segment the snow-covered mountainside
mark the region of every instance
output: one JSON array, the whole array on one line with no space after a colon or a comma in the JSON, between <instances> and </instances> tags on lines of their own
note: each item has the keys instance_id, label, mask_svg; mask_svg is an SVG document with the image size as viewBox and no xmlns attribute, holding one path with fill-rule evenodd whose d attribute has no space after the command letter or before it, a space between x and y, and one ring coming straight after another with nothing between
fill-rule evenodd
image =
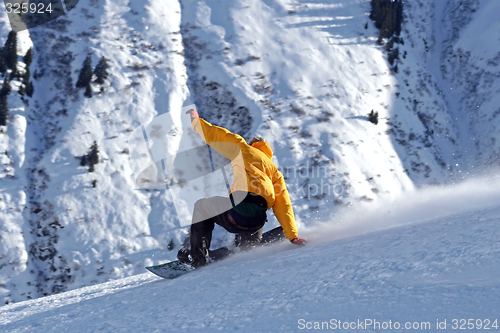
<instances>
[{"instance_id":1,"label":"snow-covered mountainside","mask_svg":"<svg viewBox=\"0 0 500 333\"><path fill-rule=\"evenodd\" d=\"M377 44L378 31L369 19L370 0L288 2L284 0L127 1L123 0L81 0L77 7L62 17L18 35L18 53L23 56L31 45L35 56L30 68L34 90L33 96L21 99L14 79L8 100L9 116L0 136L0 293L5 303L48 295L143 272L145 265L173 259L185 234L177 215L179 186L166 190L143 190L135 184L129 135L161 114L178 126L169 133L172 151L180 146L180 139L194 136L182 107L196 102L201 117L249 138L255 135L265 136L274 150L276 162L285 175L300 229L313 225L318 220L334 222L337 215L344 210L394 198L421 185L457 182L472 173L498 167L500 150L497 134L500 124L498 65L499 61L498 1L406 1L396 72L389 63L384 46ZM109 75L103 83L91 83L92 98L84 97L85 89L76 87L82 65L88 55L94 68L102 57L108 59ZM100 158L92 173L82 160L96 141ZM7 15L2 11L0 35L3 44L10 30ZM197 190L188 194L193 200L206 195L201 180ZM367 115L372 110L379 113L379 124L369 123ZM218 229L219 243L227 241ZM278 224L273 217L268 228ZM18 67L25 67L21 56Z\"/></svg>"},{"instance_id":2,"label":"snow-covered mountainside","mask_svg":"<svg viewBox=\"0 0 500 333\"><path fill-rule=\"evenodd\" d=\"M500 326L498 314L500 250L498 223L500 219L500 192L497 182L473 182L446 189L424 191L402 197L398 204L379 207L368 220L364 214L350 215L349 223L323 228L319 234L308 234L309 246L299 248L287 242L236 256L170 281L147 273L50 296L0 307L0 329L7 332L127 332L148 331L171 332L290 332L313 331L366 332L398 332L407 331L436 332L457 330L462 327L475 332L496 332Z\"/></svg>"}]
</instances>

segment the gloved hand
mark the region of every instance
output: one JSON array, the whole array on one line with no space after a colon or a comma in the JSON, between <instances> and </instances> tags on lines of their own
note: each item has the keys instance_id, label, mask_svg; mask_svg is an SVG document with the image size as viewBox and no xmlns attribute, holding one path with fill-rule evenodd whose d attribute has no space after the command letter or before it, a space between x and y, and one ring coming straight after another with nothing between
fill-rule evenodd
<instances>
[{"instance_id":1,"label":"gloved hand","mask_svg":"<svg viewBox=\"0 0 500 333\"><path fill-rule=\"evenodd\" d=\"M191 120L199 118L199 116L196 110L195 109L191 109L187 111L186 110L186 114L190 114Z\"/></svg>"},{"instance_id":2,"label":"gloved hand","mask_svg":"<svg viewBox=\"0 0 500 333\"><path fill-rule=\"evenodd\" d=\"M293 239L292 238L291 243L298 245L305 245L306 243L306 241L304 239L300 238L297 238L299 237Z\"/></svg>"}]
</instances>

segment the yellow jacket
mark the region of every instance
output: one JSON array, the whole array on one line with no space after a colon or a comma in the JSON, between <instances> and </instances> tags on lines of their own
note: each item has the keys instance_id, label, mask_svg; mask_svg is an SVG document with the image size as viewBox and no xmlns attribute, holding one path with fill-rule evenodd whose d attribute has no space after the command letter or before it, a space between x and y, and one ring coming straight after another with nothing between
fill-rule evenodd
<instances>
[{"instance_id":1,"label":"yellow jacket","mask_svg":"<svg viewBox=\"0 0 500 333\"><path fill-rule=\"evenodd\" d=\"M214 149L227 158L231 160L234 176L233 182L230 192L239 191L247 191L260 195L266 199L268 209L272 208L275 215L283 228L286 238L291 240L299 236L298 235L293 209L283 176L271 159L273 155L271 148L267 142L256 142L251 146L247 144L244 138L225 129L211 124L200 118L195 118L192 122L193 129L200 134L205 141Z\"/></svg>"}]
</instances>

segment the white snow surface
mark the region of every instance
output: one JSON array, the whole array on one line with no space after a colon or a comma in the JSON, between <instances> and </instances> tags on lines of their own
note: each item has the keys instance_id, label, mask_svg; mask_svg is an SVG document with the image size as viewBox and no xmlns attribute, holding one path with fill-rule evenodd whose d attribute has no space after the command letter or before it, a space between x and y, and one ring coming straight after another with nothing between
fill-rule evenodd
<instances>
[{"instance_id":1,"label":"white snow surface","mask_svg":"<svg viewBox=\"0 0 500 333\"><path fill-rule=\"evenodd\" d=\"M433 332L438 331L436 324L446 322L448 331L454 327L454 320L474 318L474 328L479 331L476 320L498 322L498 300L500 296L500 245L499 241L500 203L499 179L467 182L459 186L417 192L393 202L387 202L376 210L350 212L339 224L318 226L307 233L309 243L304 247L284 243L242 254L171 280L165 280L148 273L24 302L0 307L0 328L5 332L212 332L292 332L307 331L318 322L326 330L332 330L343 322L356 323L351 329L334 329L338 331L373 332L404 331L403 325L420 325L420 331ZM380 325L401 325L401 329L385 329L365 323L378 321ZM360 330L358 321L364 323Z\"/></svg>"},{"instance_id":2,"label":"white snow surface","mask_svg":"<svg viewBox=\"0 0 500 333\"><path fill-rule=\"evenodd\" d=\"M475 175L492 173L499 167L500 139L499 35L496 0L406 1L397 74L389 63L384 47L376 43L378 32L369 19L370 0L309 1L261 0L131 0L82 0L66 16L18 35L18 52L22 56L31 45L35 54L30 70L35 91L32 98L19 98L19 81L12 80L13 90L8 98L9 120L0 132L0 299L2 305L117 280L107 285L90 287L89 296L116 290L107 297L125 297L116 304L133 307L133 299L145 299L148 293L130 294L139 289L120 291L112 283L149 288L182 284L174 298L182 299L181 292L191 289L189 281L208 279L225 290L220 278L229 279L229 301L212 304L223 309L235 304L241 283L256 290L242 307L248 315L269 304L268 316L301 310L301 297L321 293L321 278L302 283L293 276L311 275L305 266L332 266L332 280L342 274L361 286L327 284L326 290L345 296L354 310L357 299L366 301L366 310L378 307L376 297L369 301L369 283L395 262L396 278L429 248L454 259L450 245L433 233L425 248L406 240L399 245L392 237L411 237L413 228L402 225L385 236L398 254L383 250L378 233L348 239L344 237L419 220L424 212L431 222L417 224L430 233L441 231L451 222L455 233L473 228L466 216L481 222L483 213L494 222L497 210L469 210L456 220L438 217L443 206L448 214L477 200L474 194L458 203L447 198L453 191L442 193L437 184L454 184ZM141 274L145 266L174 259L187 230L180 217L190 215L194 201L226 187L220 181L215 189L213 175L167 190L148 190L137 188L133 172L140 165L131 158L130 134L162 117L169 118L168 152L180 150L186 142L197 141L182 108L195 102L202 118L249 138L258 134L267 138L275 153L274 160L285 174L301 235L311 238L311 246L301 250L282 245L235 258L175 281L145 284L155 279ZM91 55L93 67L103 55L110 61L109 76L104 85L92 84L93 98L85 98L75 84L85 56ZM394 199L404 208L408 194L421 210L405 210L417 216L397 215L391 223L382 215L374 223L372 215ZM94 141L99 144L100 160L92 174L79 163ZM368 252L355 252L367 262L366 266L345 261L324 261L341 256L353 258L345 245ZM198 304L189 304L202 315L194 325L218 326ZM256 287L267 276L276 307L258 298L270 290ZM229 234L216 227L213 247L230 242ZM419 285L408 277L405 294L418 305L419 294L410 292ZM1 11L0 30L3 43L10 29L5 12ZM297 274L284 273L296 257L308 263L292 267ZM372 110L379 112L379 125L371 124L366 116ZM378 290L391 307L398 306L388 291ZM441 256L425 252L429 266L447 269L431 262ZM324 296L317 301L331 305L334 311L342 306ZM370 212L369 222L345 212ZM212 288L206 291L205 299L224 293ZM422 292L434 300L430 283ZM271 213L268 229L278 225ZM483 226L493 236L493 222ZM435 207L425 198L434 198L441 203ZM172 301L171 306L181 318L181 310ZM434 186L417 194L410 194L428 185ZM285 296L285 287L299 291ZM385 261L374 260L376 255L387 256ZM495 246L485 240L482 249ZM171 321L180 328L180 318ZM250 270L256 259L258 270ZM229 318L238 311L228 310ZM89 304L104 298L94 297ZM19 56L19 68L25 66Z\"/></svg>"}]
</instances>

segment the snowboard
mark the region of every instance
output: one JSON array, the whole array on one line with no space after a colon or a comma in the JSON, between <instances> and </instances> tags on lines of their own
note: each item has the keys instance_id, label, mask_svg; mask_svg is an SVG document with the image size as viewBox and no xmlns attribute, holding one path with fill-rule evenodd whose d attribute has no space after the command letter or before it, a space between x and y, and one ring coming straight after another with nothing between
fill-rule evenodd
<instances>
[{"instance_id":1,"label":"snowboard","mask_svg":"<svg viewBox=\"0 0 500 333\"><path fill-rule=\"evenodd\" d=\"M146 267L147 270L156 275L166 279L174 279L195 270L191 265L182 263L178 259L164 264ZM285 238L282 227L280 226L263 233L260 245L269 245L280 241ZM209 252L211 262L216 262L224 259L233 253L228 247L223 247Z\"/></svg>"}]
</instances>

